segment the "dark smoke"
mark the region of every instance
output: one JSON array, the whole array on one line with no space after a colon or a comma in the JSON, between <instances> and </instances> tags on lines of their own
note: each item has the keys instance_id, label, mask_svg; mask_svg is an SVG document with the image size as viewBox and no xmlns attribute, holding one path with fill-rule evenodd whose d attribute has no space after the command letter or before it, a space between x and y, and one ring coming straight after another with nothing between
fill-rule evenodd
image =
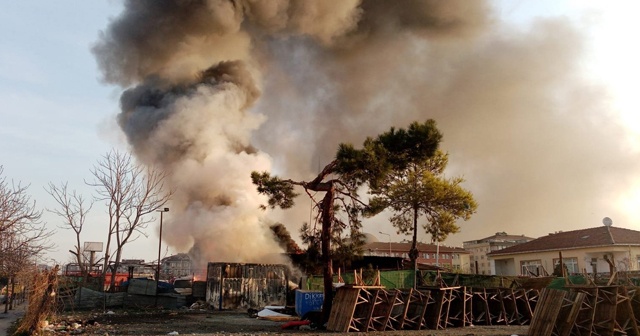
<instances>
[{"instance_id":1,"label":"dark smoke","mask_svg":"<svg viewBox=\"0 0 640 336\"><path fill-rule=\"evenodd\" d=\"M414 120L436 119L445 136L444 149L450 152L451 174L465 176L481 207L476 215L453 240L474 239L505 230L514 234L541 235L549 231L596 226L600 218L612 214L616 194L624 190L629 177L638 166L623 143L623 131L608 108L606 90L581 78L584 36L563 18L540 20L527 31L504 24L493 13L490 4L480 1L276 1L130 1L126 1L123 13L111 23L94 49L105 82L124 87L119 123L138 157L145 163L161 165L172 173L172 184L179 190L174 201L167 242L181 250L197 249L204 260L251 261L279 250L258 207L264 200L250 183L251 170L271 170L286 177L307 178L331 160L339 142L361 143L366 136L373 136L394 126L404 127ZM308 203L301 199L298 211L285 213L281 219L291 230L309 218Z\"/></svg>"}]
</instances>

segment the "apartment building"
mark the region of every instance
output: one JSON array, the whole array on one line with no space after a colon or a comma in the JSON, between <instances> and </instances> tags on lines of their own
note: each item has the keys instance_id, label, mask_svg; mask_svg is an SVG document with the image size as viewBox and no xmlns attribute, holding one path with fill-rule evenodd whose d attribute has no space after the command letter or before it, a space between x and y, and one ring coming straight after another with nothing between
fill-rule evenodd
<instances>
[{"instance_id":1,"label":"apartment building","mask_svg":"<svg viewBox=\"0 0 640 336\"><path fill-rule=\"evenodd\" d=\"M470 253L470 272L477 274L495 275L496 271L494 262L488 258L487 254L530 241L534 240L534 238L523 236L525 235L510 235L505 232L498 232L495 234L485 238L463 242L463 248Z\"/></svg>"}]
</instances>

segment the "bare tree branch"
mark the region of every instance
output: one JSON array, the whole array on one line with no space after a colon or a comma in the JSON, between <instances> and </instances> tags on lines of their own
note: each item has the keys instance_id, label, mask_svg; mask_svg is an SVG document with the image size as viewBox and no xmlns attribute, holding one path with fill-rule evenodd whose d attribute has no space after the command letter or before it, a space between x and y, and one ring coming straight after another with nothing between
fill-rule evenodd
<instances>
[{"instance_id":1,"label":"bare tree branch","mask_svg":"<svg viewBox=\"0 0 640 336\"><path fill-rule=\"evenodd\" d=\"M9 183L4 175L4 168L0 165L0 276L5 276L14 279L17 273L30 263L30 259L45 251L53 248L53 244L48 241L53 232L45 228L44 224L40 222L42 212L36 209L36 204L27 193L28 186L24 186L19 183Z\"/></svg>"},{"instance_id":2,"label":"bare tree branch","mask_svg":"<svg viewBox=\"0 0 640 336\"><path fill-rule=\"evenodd\" d=\"M103 156L91 171L94 179L86 184L97 188L97 200L104 201L108 208L109 221L108 236L105 251L103 274L109 269L110 262L114 262L114 266L111 270L114 275L120 262L124 245L138 238L140 234L145 234L144 230L152 219L146 216L165 206L174 192L165 190L165 181L167 174L156 167L146 167L134 162L131 155L113 150ZM115 240L114 257L110 254L112 241ZM112 288L116 277L112 276Z\"/></svg>"},{"instance_id":3,"label":"bare tree branch","mask_svg":"<svg viewBox=\"0 0 640 336\"><path fill-rule=\"evenodd\" d=\"M86 205L83 196L79 194L74 190L69 192L67 183L61 183L58 187L52 183L49 182L47 191L54 199L58 204L59 208L46 210L62 218L64 223L57 227L67 230L72 230L75 234L76 241L75 250L69 250L74 255L82 276L85 283L87 276L92 266L86 261L81 243L81 234L85 223L86 217L93 205L93 201Z\"/></svg>"}]
</instances>

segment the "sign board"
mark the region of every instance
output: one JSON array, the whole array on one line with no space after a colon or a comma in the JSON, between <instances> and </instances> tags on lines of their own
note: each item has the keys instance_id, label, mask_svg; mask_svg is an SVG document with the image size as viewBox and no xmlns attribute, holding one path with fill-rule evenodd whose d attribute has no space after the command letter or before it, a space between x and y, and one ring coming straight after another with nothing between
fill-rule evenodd
<instances>
[{"instance_id":1,"label":"sign board","mask_svg":"<svg viewBox=\"0 0 640 336\"><path fill-rule=\"evenodd\" d=\"M103 243L101 242L85 242L84 245L84 251L91 252L102 252L103 250Z\"/></svg>"}]
</instances>

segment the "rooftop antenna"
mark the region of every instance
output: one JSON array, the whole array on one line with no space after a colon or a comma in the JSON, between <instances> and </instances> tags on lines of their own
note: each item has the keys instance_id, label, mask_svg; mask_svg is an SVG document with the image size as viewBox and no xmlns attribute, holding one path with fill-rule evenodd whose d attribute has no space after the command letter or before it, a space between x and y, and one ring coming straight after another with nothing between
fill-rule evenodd
<instances>
[{"instance_id":1,"label":"rooftop antenna","mask_svg":"<svg viewBox=\"0 0 640 336\"><path fill-rule=\"evenodd\" d=\"M608 227L611 227L613 223L612 219L608 217L604 217L602 221L603 224Z\"/></svg>"}]
</instances>

